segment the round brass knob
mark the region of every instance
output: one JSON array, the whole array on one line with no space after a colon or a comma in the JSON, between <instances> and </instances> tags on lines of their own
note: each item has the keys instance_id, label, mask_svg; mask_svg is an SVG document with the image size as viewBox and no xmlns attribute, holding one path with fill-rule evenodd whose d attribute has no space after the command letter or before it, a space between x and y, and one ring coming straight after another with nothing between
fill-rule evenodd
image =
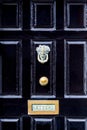
<instances>
[{"instance_id":1,"label":"round brass knob","mask_svg":"<svg viewBox=\"0 0 87 130\"><path fill-rule=\"evenodd\" d=\"M42 86L46 86L48 83L49 82L47 77L44 76L39 79L39 84Z\"/></svg>"}]
</instances>

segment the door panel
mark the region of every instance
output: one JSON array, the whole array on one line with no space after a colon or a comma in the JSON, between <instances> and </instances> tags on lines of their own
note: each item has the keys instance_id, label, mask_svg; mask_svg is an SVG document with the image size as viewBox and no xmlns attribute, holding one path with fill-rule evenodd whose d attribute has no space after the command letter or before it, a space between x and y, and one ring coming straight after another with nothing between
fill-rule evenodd
<instances>
[{"instance_id":1,"label":"door panel","mask_svg":"<svg viewBox=\"0 0 87 130\"><path fill-rule=\"evenodd\" d=\"M65 52L66 50L65 54L66 52L65 57L65 95L69 96L68 95L75 97L74 96L76 97L74 98L81 97L82 94L85 98L86 94L86 41L65 41Z\"/></svg>"},{"instance_id":2,"label":"door panel","mask_svg":"<svg viewBox=\"0 0 87 130\"><path fill-rule=\"evenodd\" d=\"M32 42L31 40L31 50L34 50L32 51L31 52L31 61L32 59L31 64L32 62L31 71L31 79L32 77L31 82L32 82L31 87L31 97L35 98L39 96L41 99L42 97L47 98L56 97L56 87L54 83L56 82L56 76L55 78L56 73L57 72L53 69L56 68L56 58L55 60L56 54L56 46L55 41L47 40L42 40L38 41L33 40ZM50 51L48 55L48 62L44 63L40 63L38 60L38 52L36 52L36 49L39 49L40 45L39 47L40 44L42 48L45 43L46 47L49 47ZM44 76L45 76L49 79L47 80L49 80L47 85L45 86L41 86L39 82L39 79Z\"/></svg>"},{"instance_id":3,"label":"door panel","mask_svg":"<svg viewBox=\"0 0 87 130\"><path fill-rule=\"evenodd\" d=\"M87 130L87 92L86 65L87 59L86 55L87 51L86 46L87 36L86 32L87 28L87 0L61 0L60 2L56 0L1 0L0 3L0 130L37 130L43 129L56 130ZM43 115L45 114L37 115L38 114L33 115L30 113L28 113L28 100L37 100L37 101L38 110L35 106L36 111L40 110L43 114L47 109L51 109L45 106L52 106L50 103L51 100L55 101L58 100L59 102L59 114ZM42 104L46 99L49 103L48 104L39 105L39 100L42 100ZM55 104L53 104L54 108L55 108Z\"/></svg>"},{"instance_id":4,"label":"door panel","mask_svg":"<svg viewBox=\"0 0 87 130\"><path fill-rule=\"evenodd\" d=\"M73 30L71 31L76 30L86 30L86 28L87 24L86 26L87 21L86 16L87 18L86 14L87 8L86 2L84 1L78 2L80 1L74 1L76 2L72 1L74 2L70 1L72 2L66 0L65 3L65 10L64 8L65 15L65 19L64 24L65 22L65 30Z\"/></svg>"},{"instance_id":5,"label":"door panel","mask_svg":"<svg viewBox=\"0 0 87 130\"><path fill-rule=\"evenodd\" d=\"M34 124L33 125L33 129L36 128L36 130L42 129L43 130L47 128L47 129L52 130L54 129L54 120L53 119L45 118L37 118L33 119ZM32 121L32 120L31 119L31 121Z\"/></svg>"},{"instance_id":6,"label":"door panel","mask_svg":"<svg viewBox=\"0 0 87 130\"><path fill-rule=\"evenodd\" d=\"M12 130L10 129L17 130L21 130L19 129L20 127L20 123L19 119L0 119L0 128L3 130L8 130L6 129Z\"/></svg>"},{"instance_id":7,"label":"door panel","mask_svg":"<svg viewBox=\"0 0 87 130\"><path fill-rule=\"evenodd\" d=\"M0 41L0 71L1 75L0 80L0 96L1 98L6 97L6 98L9 97L9 98L16 97L21 97L22 95L22 50L21 41Z\"/></svg>"},{"instance_id":8,"label":"door panel","mask_svg":"<svg viewBox=\"0 0 87 130\"><path fill-rule=\"evenodd\" d=\"M19 1L15 0L14 1L10 0L8 1L4 0L0 3L0 8L1 6L0 11L0 30L4 31L5 30L21 30L22 28L22 2L18 0Z\"/></svg>"},{"instance_id":9,"label":"door panel","mask_svg":"<svg viewBox=\"0 0 87 130\"><path fill-rule=\"evenodd\" d=\"M37 1L35 0L31 2L31 30L33 30L37 31L35 30L40 31L45 31L49 30L50 31L55 30L56 25L55 10L56 8L55 1L53 0L48 1L50 0L47 1Z\"/></svg>"},{"instance_id":10,"label":"door panel","mask_svg":"<svg viewBox=\"0 0 87 130\"><path fill-rule=\"evenodd\" d=\"M87 126L87 122L86 119L74 119L70 118L72 119L68 118L67 118L65 122L67 127L66 126L66 130L75 130L73 129L77 130L81 129L82 130L86 130Z\"/></svg>"}]
</instances>

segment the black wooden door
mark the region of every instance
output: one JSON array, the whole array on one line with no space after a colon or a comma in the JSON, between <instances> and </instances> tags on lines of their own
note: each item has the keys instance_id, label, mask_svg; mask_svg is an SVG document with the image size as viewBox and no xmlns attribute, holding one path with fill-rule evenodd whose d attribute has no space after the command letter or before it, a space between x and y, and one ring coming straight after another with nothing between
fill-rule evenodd
<instances>
[{"instance_id":1,"label":"black wooden door","mask_svg":"<svg viewBox=\"0 0 87 130\"><path fill-rule=\"evenodd\" d=\"M51 130L87 130L87 31L87 0L31 0L0 0L0 130L42 130L46 129ZM28 108L27 101L30 100L43 100L47 101L51 100L56 101L54 100L59 100L59 114L45 115L30 115L28 112Z\"/></svg>"}]
</instances>

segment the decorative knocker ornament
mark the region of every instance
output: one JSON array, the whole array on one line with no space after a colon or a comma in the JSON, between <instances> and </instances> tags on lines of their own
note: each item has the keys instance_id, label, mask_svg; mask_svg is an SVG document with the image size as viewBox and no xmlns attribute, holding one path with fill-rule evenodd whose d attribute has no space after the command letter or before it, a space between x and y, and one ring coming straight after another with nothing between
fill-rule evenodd
<instances>
[{"instance_id":1,"label":"decorative knocker ornament","mask_svg":"<svg viewBox=\"0 0 87 130\"><path fill-rule=\"evenodd\" d=\"M48 54L50 51L50 50L49 46L45 45L38 45L40 46L36 48L37 54L37 58L40 63L42 63L42 64L47 62L48 60Z\"/></svg>"}]
</instances>

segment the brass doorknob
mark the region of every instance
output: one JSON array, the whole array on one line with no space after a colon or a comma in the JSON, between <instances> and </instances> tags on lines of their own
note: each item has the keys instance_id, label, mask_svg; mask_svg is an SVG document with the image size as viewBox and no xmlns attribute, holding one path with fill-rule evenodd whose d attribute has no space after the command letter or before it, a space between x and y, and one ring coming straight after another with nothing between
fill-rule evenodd
<instances>
[{"instance_id":1,"label":"brass doorknob","mask_svg":"<svg viewBox=\"0 0 87 130\"><path fill-rule=\"evenodd\" d=\"M44 76L39 79L39 84L42 86L46 86L47 85L49 81L47 77Z\"/></svg>"}]
</instances>

